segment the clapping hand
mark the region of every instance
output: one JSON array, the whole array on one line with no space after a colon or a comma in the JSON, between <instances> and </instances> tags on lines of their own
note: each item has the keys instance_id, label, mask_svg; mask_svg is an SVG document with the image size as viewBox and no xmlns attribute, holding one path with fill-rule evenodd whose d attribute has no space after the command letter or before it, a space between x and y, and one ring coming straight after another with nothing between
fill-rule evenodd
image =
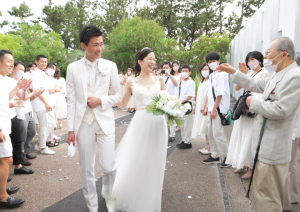
<instances>
[{"instance_id":1,"label":"clapping hand","mask_svg":"<svg viewBox=\"0 0 300 212\"><path fill-rule=\"evenodd\" d=\"M240 71L245 74L247 74L249 69L246 67L245 63L240 63L238 64L239 70Z\"/></svg>"},{"instance_id":2,"label":"clapping hand","mask_svg":"<svg viewBox=\"0 0 300 212\"><path fill-rule=\"evenodd\" d=\"M37 89L33 91L34 97L38 97L38 96L42 95L45 90L44 88L43 90L42 86L40 89Z\"/></svg>"},{"instance_id":3,"label":"clapping hand","mask_svg":"<svg viewBox=\"0 0 300 212\"><path fill-rule=\"evenodd\" d=\"M21 80L19 79L17 83L18 90L19 89L23 89L24 91L27 90L28 87L32 84L32 80L30 78L29 80L25 79Z\"/></svg>"}]
</instances>

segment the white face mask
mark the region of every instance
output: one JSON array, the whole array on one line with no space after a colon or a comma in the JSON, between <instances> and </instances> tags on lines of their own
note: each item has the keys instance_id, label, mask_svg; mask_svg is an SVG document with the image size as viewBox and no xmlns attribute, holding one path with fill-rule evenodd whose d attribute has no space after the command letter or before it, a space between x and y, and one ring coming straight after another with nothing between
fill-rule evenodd
<instances>
[{"instance_id":1,"label":"white face mask","mask_svg":"<svg viewBox=\"0 0 300 212\"><path fill-rule=\"evenodd\" d=\"M282 60L275 65L272 65L273 60L275 59L283 53L280 53L280 54L275 57L276 58L270 59L264 59L264 63L263 61L264 66L267 70L271 72L275 72L276 71L278 66L282 61Z\"/></svg>"},{"instance_id":2,"label":"white face mask","mask_svg":"<svg viewBox=\"0 0 300 212\"><path fill-rule=\"evenodd\" d=\"M189 77L189 74L187 72L183 72L182 75L183 78L185 79Z\"/></svg>"},{"instance_id":3,"label":"white face mask","mask_svg":"<svg viewBox=\"0 0 300 212\"><path fill-rule=\"evenodd\" d=\"M24 72L17 71L16 74L20 80L24 75Z\"/></svg>"},{"instance_id":4,"label":"white face mask","mask_svg":"<svg viewBox=\"0 0 300 212\"><path fill-rule=\"evenodd\" d=\"M201 72L203 77L206 78L209 76L209 71L203 71Z\"/></svg>"},{"instance_id":5,"label":"white face mask","mask_svg":"<svg viewBox=\"0 0 300 212\"><path fill-rule=\"evenodd\" d=\"M250 69L255 70L259 65L259 61L257 60L253 60L249 62L248 65L250 68Z\"/></svg>"},{"instance_id":6,"label":"white face mask","mask_svg":"<svg viewBox=\"0 0 300 212\"><path fill-rule=\"evenodd\" d=\"M55 70L51 69L46 69L46 73L51 76L55 73Z\"/></svg>"},{"instance_id":7,"label":"white face mask","mask_svg":"<svg viewBox=\"0 0 300 212\"><path fill-rule=\"evenodd\" d=\"M174 72L175 71L178 71L179 69L179 67L173 67Z\"/></svg>"},{"instance_id":8,"label":"white face mask","mask_svg":"<svg viewBox=\"0 0 300 212\"><path fill-rule=\"evenodd\" d=\"M208 64L211 70L212 69L214 72L218 66L218 63L217 62L213 62L213 63Z\"/></svg>"}]
</instances>

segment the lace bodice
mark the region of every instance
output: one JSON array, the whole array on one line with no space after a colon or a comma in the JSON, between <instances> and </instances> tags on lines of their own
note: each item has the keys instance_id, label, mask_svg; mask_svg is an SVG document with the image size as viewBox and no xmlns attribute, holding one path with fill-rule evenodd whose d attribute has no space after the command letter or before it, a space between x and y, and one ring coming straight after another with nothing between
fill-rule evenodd
<instances>
[{"instance_id":1,"label":"lace bodice","mask_svg":"<svg viewBox=\"0 0 300 212\"><path fill-rule=\"evenodd\" d=\"M133 77L132 82L132 94L134 98L136 105L136 110L145 109L145 107L151 103L153 98L154 97L158 95L161 89L161 85L158 77L156 77L156 80L154 84L149 90L145 87L142 86L137 83L136 84Z\"/></svg>"}]
</instances>

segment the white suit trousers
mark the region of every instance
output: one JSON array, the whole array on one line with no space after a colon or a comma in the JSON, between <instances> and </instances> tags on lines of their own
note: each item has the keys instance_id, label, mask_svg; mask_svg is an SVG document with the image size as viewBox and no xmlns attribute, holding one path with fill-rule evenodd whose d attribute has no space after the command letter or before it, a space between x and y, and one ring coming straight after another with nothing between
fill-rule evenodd
<instances>
[{"instance_id":1,"label":"white suit trousers","mask_svg":"<svg viewBox=\"0 0 300 212\"><path fill-rule=\"evenodd\" d=\"M206 117L206 121L208 129L208 133L207 135L209 139L210 149L211 152L211 156L215 158L220 157L221 157L221 160L224 160L227 155L228 149L228 143L225 134L223 125L221 124L221 120L218 114L218 112L215 119L211 119L210 117L211 113L209 112L208 112Z\"/></svg>"},{"instance_id":2,"label":"white suit trousers","mask_svg":"<svg viewBox=\"0 0 300 212\"><path fill-rule=\"evenodd\" d=\"M36 112L36 114L39 124L39 141L39 147L41 148L45 148L46 146L46 140L48 136L47 134L48 118L48 112L45 110L40 111Z\"/></svg>"},{"instance_id":3,"label":"white suit trousers","mask_svg":"<svg viewBox=\"0 0 300 212\"><path fill-rule=\"evenodd\" d=\"M182 141L185 143L190 143L191 141L192 132L194 119L193 114L194 113L190 113L190 114L184 116L184 118L183 123L181 127L181 131Z\"/></svg>"},{"instance_id":4,"label":"white suit trousers","mask_svg":"<svg viewBox=\"0 0 300 212\"><path fill-rule=\"evenodd\" d=\"M104 198L108 198L111 196L112 188L114 184L116 172L115 161L115 134L105 135L98 123L95 121L90 125L82 122L77 135L76 140L78 145L79 161L80 164L83 192L88 208L93 211L98 211L98 198L96 190L95 176L94 172L95 162L95 147L96 143L98 144L102 174L102 195Z\"/></svg>"},{"instance_id":5,"label":"white suit trousers","mask_svg":"<svg viewBox=\"0 0 300 212\"><path fill-rule=\"evenodd\" d=\"M175 137L175 135L176 125L172 126L174 125L170 126L169 125L170 133L169 137Z\"/></svg>"},{"instance_id":6,"label":"white suit trousers","mask_svg":"<svg viewBox=\"0 0 300 212\"><path fill-rule=\"evenodd\" d=\"M284 199L283 210L292 210L292 207L291 203L298 202L299 202L299 195L297 189L297 167L298 169L297 152L298 148L299 138L297 138L291 142L293 142L292 146L291 159L291 161L289 167L287 178L285 182L284 193L285 194Z\"/></svg>"}]
</instances>

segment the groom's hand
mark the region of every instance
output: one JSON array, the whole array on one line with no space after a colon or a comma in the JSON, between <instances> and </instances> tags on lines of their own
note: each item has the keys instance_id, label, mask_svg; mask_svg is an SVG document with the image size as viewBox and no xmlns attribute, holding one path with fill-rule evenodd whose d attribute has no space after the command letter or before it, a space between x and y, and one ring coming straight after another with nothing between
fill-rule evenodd
<instances>
[{"instance_id":1,"label":"groom's hand","mask_svg":"<svg viewBox=\"0 0 300 212\"><path fill-rule=\"evenodd\" d=\"M68 134L66 141L69 145L70 145L72 142L74 147L75 145L75 136L73 131L69 131Z\"/></svg>"},{"instance_id":2,"label":"groom's hand","mask_svg":"<svg viewBox=\"0 0 300 212\"><path fill-rule=\"evenodd\" d=\"M101 99L96 97L88 97L87 100L87 104L89 107L93 109L94 108L98 106L99 105L101 105Z\"/></svg>"}]
</instances>

